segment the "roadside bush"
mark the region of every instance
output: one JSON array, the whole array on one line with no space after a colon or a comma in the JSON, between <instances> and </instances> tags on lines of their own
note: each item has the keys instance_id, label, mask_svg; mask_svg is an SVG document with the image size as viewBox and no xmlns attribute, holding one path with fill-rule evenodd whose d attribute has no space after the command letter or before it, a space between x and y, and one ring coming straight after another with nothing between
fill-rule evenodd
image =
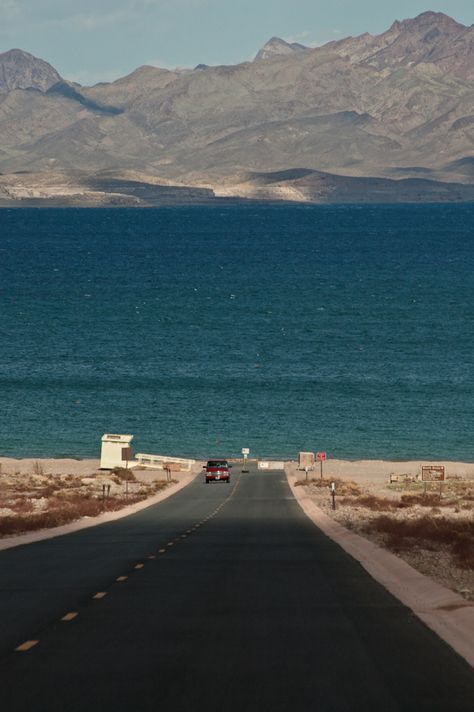
<instances>
[{"instance_id":1,"label":"roadside bush","mask_svg":"<svg viewBox=\"0 0 474 712\"><path fill-rule=\"evenodd\" d=\"M115 511L127 506L146 499L146 496L135 495L128 497L117 497L106 499L104 504L102 498L84 497L80 496L71 497L67 500L60 498L51 498L48 503L49 509L43 512L29 514L23 513L13 516L2 517L0 521L0 536L13 535L48 528L58 527L84 517L94 517L105 511Z\"/></svg>"},{"instance_id":2,"label":"roadside bush","mask_svg":"<svg viewBox=\"0 0 474 712\"><path fill-rule=\"evenodd\" d=\"M295 482L295 486L301 486L310 485L317 488L321 488L330 489L332 481L336 486L336 493L340 496L344 496L351 495L356 496L361 493L361 489L359 485L352 481L347 481L337 478L322 478L312 477L307 480L304 478Z\"/></svg>"},{"instance_id":3,"label":"roadside bush","mask_svg":"<svg viewBox=\"0 0 474 712\"><path fill-rule=\"evenodd\" d=\"M375 511L392 511L398 509L401 503L397 500L386 498L378 497L374 495L368 494L357 497L346 497L338 501L340 505L359 506Z\"/></svg>"},{"instance_id":4,"label":"roadside bush","mask_svg":"<svg viewBox=\"0 0 474 712\"><path fill-rule=\"evenodd\" d=\"M128 480L130 482L137 482L135 475L133 471L126 468L118 467L111 470L111 474L117 478L120 482L122 481L124 482Z\"/></svg>"},{"instance_id":5,"label":"roadside bush","mask_svg":"<svg viewBox=\"0 0 474 712\"><path fill-rule=\"evenodd\" d=\"M375 532L383 535L386 539L387 546L395 551L408 550L417 547L432 549L436 546L445 546L449 548L459 567L467 569L474 569L474 521L462 520L452 520L444 518L425 516L409 520L399 520L386 515L382 515L367 523L363 528L367 533Z\"/></svg>"}]
</instances>

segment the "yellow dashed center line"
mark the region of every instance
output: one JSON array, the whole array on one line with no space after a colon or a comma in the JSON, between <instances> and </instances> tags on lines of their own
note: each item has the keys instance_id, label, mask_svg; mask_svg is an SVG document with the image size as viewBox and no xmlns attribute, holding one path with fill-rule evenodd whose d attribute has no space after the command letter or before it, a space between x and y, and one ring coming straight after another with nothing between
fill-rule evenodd
<instances>
[{"instance_id":1,"label":"yellow dashed center line","mask_svg":"<svg viewBox=\"0 0 474 712\"><path fill-rule=\"evenodd\" d=\"M78 612L69 612L62 617L61 620L62 621L68 622L73 620L79 615Z\"/></svg>"},{"instance_id":2,"label":"yellow dashed center line","mask_svg":"<svg viewBox=\"0 0 474 712\"><path fill-rule=\"evenodd\" d=\"M29 650L39 643L39 641L37 640L29 640L18 646L15 650L21 652L25 652Z\"/></svg>"},{"instance_id":3,"label":"yellow dashed center line","mask_svg":"<svg viewBox=\"0 0 474 712\"><path fill-rule=\"evenodd\" d=\"M217 507L213 513L196 524L175 540L167 543L167 547L170 547L181 540L187 538L187 535L195 531L208 521L218 514L224 505L231 499L235 492L238 484L238 481L229 497ZM40 640L28 640L15 648L15 651L21 652L25 652L36 646ZM79 614L78 612L68 612L59 620L67 622L74 620ZM93 595L93 599L99 600L104 598L108 595L106 591L99 591ZM127 574L116 578L116 582L125 582L128 578ZM133 568L137 570L144 568L144 563L138 563ZM161 548L158 553L162 554L166 553L166 548ZM151 560L155 559L156 555L149 555L147 558Z\"/></svg>"}]
</instances>

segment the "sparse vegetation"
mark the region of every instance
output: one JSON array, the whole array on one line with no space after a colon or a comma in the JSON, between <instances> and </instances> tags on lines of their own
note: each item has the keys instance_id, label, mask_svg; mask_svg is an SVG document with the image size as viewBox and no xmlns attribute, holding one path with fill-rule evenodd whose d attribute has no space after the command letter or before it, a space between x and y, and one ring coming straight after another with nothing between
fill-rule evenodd
<instances>
[{"instance_id":1,"label":"sparse vegetation","mask_svg":"<svg viewBox=\"0 0 474 712\"><path fill-rule=\"evenodd\" d=\"M377 496L372 494L366 494L356 497L345 497L338 500L339 505L345 506L362 507L375 511L389 511L397 509L403 506L400 501Z\"/></svg>"},{"instance_id":2,"label":"sparse vegetation","mask_svg":"<svg viewBox=\"0 0 474 712\"><path fill-rule=\"evenodd\" d=\"M337 478L332 479L322 478L309 478L308 480L302 479L296 481L294 486L304 486L311 485L311 486L319 489L321 488L329 490L333 482L335 483L338 496L358 496L362 491L359 485L352 481L348 481Z\"/></svg>"},{"instance_id":3,"label":"sparse vegetation","mask_svg":"<svg viewBox=\"0 0 474 712\"><path fill-rule=\"evenodd\" d=\"M36 460L33 464L33 473L38 476L43 476L44 472L42 464L38 461Z\"/></svg>"},{"instance_id":4,"label":"sparse vegetation","mask_svg":"<svg viewBox=\"0 0 474 712\"><path fill-rule=\"evenodd\" d=\"M41 529L60 526L84 517L94 517L105 511L115 511L134 503L144 500L167 487L170 483L164 480L157 480L153 482L138 482L132 470L124 468L117 468L110 473L97 472L87 476L61 475L45 475L41 463L35 462L32 466L32 474L2 474L0 498L0 537L9 536Z\"/></svg>"},{"instance_id":5,"label":"sparse vegetation","mask_svg":"<svg viewBox=\"0 0 474 712\"><path fill-rule=\"evenodd\" d=\"M441 546L448 547L459 567L474 569L474 521L460 520L454 520L443 517L425 516L414 519L406 519L402 520L384 515L372 520L363 526L362 530L368 533L375 532L384 536L386 545L393 550L398 552L416 547L431 549Z\"/></svg>"},{"instance_id":6,"label":"sparse vegetation","mask_svg":"<svg viewBox=\"0 0 474 712\"><path fill-rule=\"evenodd\" d=\"M308 483L299 473L298 486L306 486L307 493L324 511L349 529L370 539L380 546L385 546L423 573L458 592L469 600L474 600L474 478L453 476L443 482L429 483L414 479L394 483L379 477L363 478L360 484L340 479L327 479L311 478ZM332 509L330 486L331 481L336 482L336 510Z\"/></svg>"},{"instance_id":7,"label":"sparse vegetation","mask_svg":"<svg viewBox=\"0 0 474 712\"><path fill-rule=\"evenodd\" d=\"M94 517L105 511L115 511L136 502L143 500L145 496L134 496L127 498L109 498L104 505L101 499L95 498L79 497L66 501L62 499L50 500L48 510L40 513L15 514L15 516L7 516L2 518L0 522L0 536L16 534L64 525L83 517Z\"/></svg>"},{"instance_id":8,"label":"sparse vegetation","mask_svg":"<svg viewBox=\"0 0 474 712\"><path fill-rule=\"evenodd\" d=\"M129 469L121 467L117 467L112 470L111 473L117 483L126 482L126 481L131 482L137 482L135 475L133 471Z\"/></svg>"}]
</instances>

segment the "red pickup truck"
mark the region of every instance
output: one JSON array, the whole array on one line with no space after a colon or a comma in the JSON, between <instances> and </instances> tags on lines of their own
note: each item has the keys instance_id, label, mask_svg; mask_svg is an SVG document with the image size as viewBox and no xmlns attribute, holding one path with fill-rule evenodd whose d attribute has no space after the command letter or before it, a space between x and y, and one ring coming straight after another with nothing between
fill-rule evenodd
<instances>
[{"instance_id":1,"label":"red pickup truck","mask_svg":"<svg viewBox=\"0 0 474 712\"><path fill-rule=\"evenodd\" d=\"M228 464L227 460L210 460L202 467L205 471L205 480L206 484L213 481L221 481L229 483L230 481L230 468L233 466Z\"/></svg>"}]
</instances>

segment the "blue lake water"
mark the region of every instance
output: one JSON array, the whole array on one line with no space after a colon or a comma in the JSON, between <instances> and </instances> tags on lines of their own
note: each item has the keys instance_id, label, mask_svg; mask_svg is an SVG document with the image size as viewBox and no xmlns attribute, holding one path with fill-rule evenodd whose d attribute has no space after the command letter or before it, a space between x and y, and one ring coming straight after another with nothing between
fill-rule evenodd
<instances>
[{"instance_id":1,"label":"blue lake water","mask_svg":"<svg viewBox=\"0 0 474 712\"><path fill-rule=\"evenodd\" d=\"M286 206L246 205L128 210L24 209L0 210L0 454L16 456L98 456L103 432L134 433L134 451L200 456L235 455L245 446L258 456L295 456L298 450L326 450L330 456L349 458L438 458L474 460L474 206Z\"/></svg>"}]
</instances>

